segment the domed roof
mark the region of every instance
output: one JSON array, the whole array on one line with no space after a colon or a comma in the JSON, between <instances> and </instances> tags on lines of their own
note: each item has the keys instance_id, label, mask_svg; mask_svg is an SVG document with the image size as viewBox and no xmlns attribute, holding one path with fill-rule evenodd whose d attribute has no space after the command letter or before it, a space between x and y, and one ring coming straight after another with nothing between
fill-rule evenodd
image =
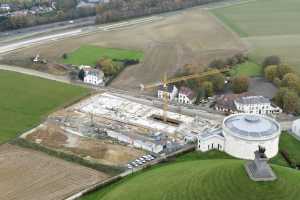
<instances>
[{"instance_id":1,"label":"domed roof","mask_svg":"<svg viewBox=\"0 0 300 200\"><path fill-rule=\"evenodd\" d=\"M228 129L230 134L234 135L238 137L246 139L263 140L267 139L272 138L280 134L280 127L279 123L272 119L268 117L260 115L246 114L236 114L228 117L224 119L223 126L224 129Z\"/></svg>"}]
</instances>

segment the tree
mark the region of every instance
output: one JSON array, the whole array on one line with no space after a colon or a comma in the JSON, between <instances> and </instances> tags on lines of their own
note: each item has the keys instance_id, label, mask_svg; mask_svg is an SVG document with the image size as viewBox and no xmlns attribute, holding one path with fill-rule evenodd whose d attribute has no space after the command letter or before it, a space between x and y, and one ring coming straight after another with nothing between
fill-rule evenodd
<instances>
[{"instance_id":1,"label":"tree","mask_svg":"<svg viewBox=\"0 0 300 200\"><path fill-rule=\"evenodd\" d=\"M234 59L235 57L238 63L239 64L244 63L248 58L241 53L237 53L239 54L234 55Z\"/></svg>"},{"instance_id":2,"label":"tree","mask_svg":"<svg viewBox=\"0 0 300 200\"><path fill-rule=\"evenodd\" d=\"M81 69L78 74L79 79L83 81L85 76L85 71L82 69Z\"/></svg>"},{"instance_id":3,"label":"tree","mask_svg":"<svg viewBox=\"0 0 300 200\"><path fill-rule=\"evenodd\" d=\"M283 82L279 79L281 78L275 77L273 81L273 83L274 83L276 87L281 87L282 83Z\"/></svg>"},{"instance_id":4,"label":"tree","mask_svg":"<svg viewBox=\"0 0 300 200\"><path fill-rule=\"evenodd\" d=\"M221 59L216 59L212 61L211 61L209 65L209 68L223 69L225 67L226 63Z\"/></svg>"},{"instance_id":5,"label":"tree","mask_svg":"<svg viewBox=\"0 0 300 200\"><path fill-rule=\"evenodd\" d=\"M277 69L279 78L282 79L284 76L285 75L288 73L292 73L293 71L293 70L290 66L286 65L279 65Z\"/></svg>"},{"instance_id":6,"label":"tree","mask_svg":"<svg viewBox=\"0 0 300 200\"><path fill-rule=\"evenodd\" d=\"M209 78L207 79L213 83L214 92L215 91L219 92L223 90L225 85L225 78L223 74L219 73L218 73L216 74L215 74L211 76L207 77Z\"/></svg>"},{"instance_id":7,"label":"tree","mask_svg":"<svg viewBox=\"0 0 300 200\"><path fill-rule=\"evenodd\" d=\"M279 57L277 56L273 56L275 55L267 57L266 57L263 62L262 64L263 68L264 68L271 65L275 65L279 66L281 63L281 61Z\"/></svg>"},{"instance_id":8,"label":"tree","mask_svg":"<svg viewBox=\"0 0 300 200\"><path fill-rule=\"evenodd\" d=\"M214 94L214 90L212 82L208 81L204 81L206 82L203 82L202 87L205 93L205 96L208 97L212 96Z\"/></svg>"},{"instance_id":9,"label":"tree","mask_svg":"<svg viewBox=\"0 0 300 200\"><path fill-rule=\"evenodd\" d=\"M100 59L97 63L97 67L101 68L105 75L110 76L116 74L119 70L119 69L118 65L115 65L111 59L107 58L104 58Z\"/></svg>"},{"instance_id":10,"label":"tree","mask_svg":"<svg viewBox=\"0 0 300 200\"><path fill-rule=\"evenodd\" d=\"M264 74L266 79L272 82L273 82L273 81L277 76L277 66L275 65L271 65L267 66L264 70Z\"/></svg>"},{"instance_id":11,"label":"tree","mask_svg":"<svg viewBox=\"0 0 300 200\"><path fill-rule=\"evenodd\" d=\"M67 59L68 58L68 54L66 53L64 53L62 57L64 58L62 59Z\"/></svg>"},{"instance_id":12,"label":"tree","mask_svg":"<svg viewBox=\"0 0 300 200\"><path fill-rule=\"evenodd\" d=\"M197 92L196 104L199 104L202 99L205 98L205 91L203 87L200 87Z\"/></svg>"},{"instance_id":13,"label":"tree","mask_svg":"<svg viewBox=\"0 0 300 200\"><path fill-rule=\"evenodd\" d=\"M285 74L282 80L282 85L289 88L289 89L293 89L297 91L299 90L300 84L300 79L298 75L294 73L288 73L286 74Z\"/></svg>"},{"instance_id":14,"label":"tree","mask_svg":"<svg viewBox=\"0 0 300 200\"><path fill-rule=\"evenodd\" d=\"M296 112L299 106L299 102L300 100L297 93L296 92L292 90L288 90L285 94L283 98L283 109L285 112L292 113Z\"/></svg>"},{"instance_id":15,"label":"tree","mask_svg":"<svg viewBox=\"0 0 300 200\"><path fill-rule=\"evenodd\" d=\"M77 1L75 0L56 0L56 4L58 9L61 10L67 11L71 9L74 9L76 7L77 3Z\"/></svg>"},{"instance_id":16,"label":"tree","mask_svg":"<svg viewBox=\"0 0 300 200\"><path fill-rule=\"evenodd\" d=\"M232 81L232 89L234 92L235 93L239 93L246 92L248 90L249 84L249 78L246 76L237 76L239 77L235 77Z\"/></svg>"},{"instance_id":17,"label":"tree","mask_svg":"<svg viewBox=\"0 0 300 200\"><path fill-rule=\"evenodd\" d=\"M279 89L273 99L276 105L277 105L282 108L283 108L284 102L283 103L283 98L288 91L288 88L284 87L283 87L279 88Z\"/></svg>"}]
</instances>

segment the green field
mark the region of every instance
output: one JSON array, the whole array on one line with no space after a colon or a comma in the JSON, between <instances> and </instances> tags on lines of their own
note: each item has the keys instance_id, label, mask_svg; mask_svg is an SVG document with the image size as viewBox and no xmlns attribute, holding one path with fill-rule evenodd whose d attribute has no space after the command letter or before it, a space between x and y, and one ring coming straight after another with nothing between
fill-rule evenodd
<instances>
[{"instance_id":1,"label":"green field","mask_svg":"<svg viewBox=\"0 0 300 200\"><path fill-rule=\"evenodd\" d=\"M233 67L230 71L231 76L239 76L243 75L251 77L260 76L262 76L262 66L257 64L253 62L248 62L248 61L246 62Z\"/></svg>"},{"instance_id":2,"label":"green field","mask_svg":"<svg viewBox=\"0 0 300 200\"><path fill-rule=\"evenodd\" d=\"M0 143L8 141L24 131L29 129L36 125L48 114L55 109L68 103L70 103L89 93L87 89L57 82L20 74L19 73L4 71L0 70L0 75Z\"/></svg>"},{"instance_id":3,"label":"green field","mask_svg":"<svg viewBox=\"0 0 300 200\"><path fill-rule=\"evenodd\" d=\"M300 174L298 171L284 167L273 165L273 168L279 177L277 181L273 182L261 183L254 182L249 179L246 173L243 165L244 161L229 159L201 160L191 160L180 161L170 164L163 164L141 173L127 177L121 181L111 185L99 191L83 197L82 200L162 200L230 200L294 200L299 199L300 191Z\"/></svg>"},{"instance_id":4,"label":"green field","mask_svg":"<svg viewBox=\"0 0 300 200\"><path fill-rule=\"evenodd\" d=\"M250 47L250 56L255 59L256 62L260 63L266 56L277 55L281 57L283 61L294 66L294 68L300 73L300 60L298 53L300 50L300 28L299 24L300 18L300 0L258 0L247 3L214 9L210 11L221 20L226 25L239 34L242 38Z\"/></svg>"},{"instance_id":5,"label":"green field","mask_svg":"<svg viewBox=\"0 0 300 200\"><path fill-rule=\"evenodd\" d=\"M84 65L95 66L98 60L105 57L113 59L121 60L128 59L142 60L143 58L143 52L130 50L123 49L105 48L94 46L89 45L85 45L80 47L80 48L69 54L68 53L68 58L63 60L64 64Z\"/></svg>"}]
</instances>

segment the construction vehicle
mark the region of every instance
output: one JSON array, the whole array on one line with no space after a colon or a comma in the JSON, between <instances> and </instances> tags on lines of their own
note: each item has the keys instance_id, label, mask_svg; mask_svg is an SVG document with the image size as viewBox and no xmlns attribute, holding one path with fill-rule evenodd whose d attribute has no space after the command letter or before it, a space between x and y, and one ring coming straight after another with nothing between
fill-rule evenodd
<instances>
[{"instance_id":1,"label":"construction vehicle","mask_svg":"<svg viewBox=\"0 0 300 200\"><path fill-rule=\"evenodd\" d=\"M142 84L141 83L140 87L142 91L158 87L162 85L163 85L164 89L163 98L163 121L166 122L167 122L168 101L168 96L166 91L168 84L174 83L182 81L190 80L191 79L200 78L216 74L221 73L227 72L229 70L225 69L221 70L214 70L216 69L205 72L199 73L198 73L185 76L168 79L167 75L165 73L163 80L153 83L144 85Z\"/></svg>"}]
</instances>

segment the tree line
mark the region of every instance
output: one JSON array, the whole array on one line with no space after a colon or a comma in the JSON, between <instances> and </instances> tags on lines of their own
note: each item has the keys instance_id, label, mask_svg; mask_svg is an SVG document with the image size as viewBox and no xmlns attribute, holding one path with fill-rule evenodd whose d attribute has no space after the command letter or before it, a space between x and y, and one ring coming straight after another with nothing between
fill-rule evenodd
<instances>
[{"instance_id":1,"label":"tree line","mask_svg":"<svg viewBox=\"0 0 300 200\"><path fill-rule=\"evenodd\" d=\"M178 10L208 3L215 2L224 1L222 0L162 0L113 0L106 4L102 6L98 6L96 10L97 15L96 19L96 23L103 23L121 20L130 18L150 15L165 12Z\"/></svg>"}]
</instances>

